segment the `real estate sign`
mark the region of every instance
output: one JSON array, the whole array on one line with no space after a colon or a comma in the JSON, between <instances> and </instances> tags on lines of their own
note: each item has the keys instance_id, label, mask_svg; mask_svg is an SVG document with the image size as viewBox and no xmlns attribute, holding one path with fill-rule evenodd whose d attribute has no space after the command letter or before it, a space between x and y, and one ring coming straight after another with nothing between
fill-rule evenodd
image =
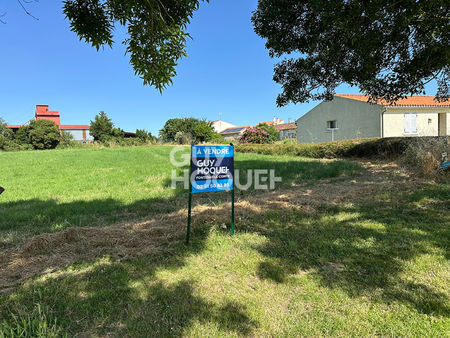
<instances>
[{"instance_id":1,"label":"real estate sign","mask_svg":"<svg viewBox=\"0 0 450 338\"><path fill-rule=\"evenodd\" d=\"M189 244L190 239L192 194L196 193L220 191L231 191L231 234L234 234L234 145L206 146L191 145L191 170L190 180L191 188L189 192L188 209L188 222L186 238L186 243Z\"/></svg>"},{"instance_id":2,"label":"real estate sign","mask_svg":"<svg viewBox=\"0 0 450 338\"><path fill-rule=\"evenodd\" d=\"M231 145L223 145L219 146L191 146L191 177L192 193L210 192L217 191L228 191L233 190L234 184L233 180L234 172L234 147Z\"/></svg>"}]
</instances>

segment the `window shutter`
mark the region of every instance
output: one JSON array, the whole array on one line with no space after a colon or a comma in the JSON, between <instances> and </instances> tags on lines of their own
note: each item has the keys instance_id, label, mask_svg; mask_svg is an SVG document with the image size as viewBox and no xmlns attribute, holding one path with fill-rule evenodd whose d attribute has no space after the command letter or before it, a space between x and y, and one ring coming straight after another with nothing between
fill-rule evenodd
<instances>
[{"instance_id":1,"label":"window shutter","mask_svg":"<svg viewBox=\"0 0 450 338\"><path fill-rule=\"evenodd\" d=\"M404 114L404 132L407 134L413 134L417 133L417 114L407 113L408 114Z\"/></svg>"}]
</instances>

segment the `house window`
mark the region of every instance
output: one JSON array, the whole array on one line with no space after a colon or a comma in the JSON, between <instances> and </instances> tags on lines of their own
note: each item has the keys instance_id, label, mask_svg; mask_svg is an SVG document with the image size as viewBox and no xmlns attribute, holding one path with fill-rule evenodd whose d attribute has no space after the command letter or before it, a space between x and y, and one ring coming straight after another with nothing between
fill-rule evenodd
<instances>
[{"instance_id":1,"label":"house window","mask_svg":"<svg viewBox=\"0 0 450 338\"><path fill-rule=\"evenodd\" d=\"M338 129L337 125L337 121L335 120L330 120L332 121L327 121L327 129Z\"/></svg>"},{"instance_id":2,"label":"house window","mask_svg":"<svg viewBox=\"0 0 450 338\"><path fill-rule=\"evenodd\" d=\"M407 134L416 134L417 132L417 114L411 113L406 113L408 114L404 114L404 133Z\"/></svg>"}]
</instances>

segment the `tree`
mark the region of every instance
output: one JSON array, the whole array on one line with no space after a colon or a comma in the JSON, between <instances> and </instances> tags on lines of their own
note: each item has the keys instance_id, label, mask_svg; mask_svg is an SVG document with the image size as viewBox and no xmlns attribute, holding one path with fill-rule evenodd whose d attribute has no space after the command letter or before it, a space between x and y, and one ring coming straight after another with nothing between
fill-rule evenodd
<instances>
[{"instance_id":1,"label":"tree","mask_svg":"<svg viewBox=\"0 0 450 338\"><path fill-rule=\"evenodd\" d=\"M0 116L0 150L4 150L10 147L11 143L13 142L14 136L12 130L8 128L6 123ZM0 186L0 190L1 192L1 188Z\"/></svg>"},{"instance_id":2,"label":"tree","mask_svg":"<svg viewBox=\"0 0 450 338\"><path fill-rule=\"evenodd\" d=\"M148 84L154 86L161 92L168 85L172 83L172 79L176 74L175 68L179 59L186 56L186 42L190 35L186 30L194 11L198 9L200 0L71 0L65 0L63 10L70 23L71 29L82 39L97 49L104 46L112 47L113 41L113 31L117 23L127 28L128 36L123 42L126 46L126 53L130 55L130 62L134 69L136 75L140 76L143 80L144 85Z\"/></svg>"},{"instance_id":3,"label":"tree","mask_svg":"<svg viewBox=\"0 0 450 338\"><path fill-rule=\"evenodd\" d=\"M117 128L114 128L114 125L112 121L106 114L104 111L100 111L98 115L95 116L94 121L90 121L90 135L94 136L94 140L104 142L108 140L115 134L117 134Z\"/></svg>"},{"instance_id":4,"label":"tree","mask_svg":"<svg viewBox=\"0 0 450 338\"><path fill-rule=\"evenodd\" d=\"M21 125L15 134L15 140L17 143L22 145L31 144L30 134L29 133L30 129L30 125L29 124L27 125Z\"/></svg>"},{"instance_id":5,"label":"tree","mask_svg":"<svg viewBox=\"0 0 450 338\"><path fill-rule=\"evenodd\" d=\"M147 132L146 130L142 129L136 129L136 138L137 138L142 142L155 142L156 140L156 138L150 133L152 132Z\"/></svg>"},{"instance_id":6,"label":"tree","mask_svg":"<svg viewBox=\"0 0 450 338\"><path fill-rule=\"evenodd\" d=\"M203 141L205 137L208 137L209 129L213 133L214 131L212 127L209 123L204 120L200 120L195 118L174 118L166 121L164 126L159 133L164 142L180 142L180 135L184 135L183 140L190 139L186 134L190 134L190 138L195 137L198 142ZM202 126L197 130L198 134L198 139L196 133L196 127L201 124ZM177 136L176 138L177 133L181 133Z\"/></svg>"},{"instance_id":7,"label":"tree","mask_svg":"<svg viewBox=\"0 0 450 338\"><path fill-rule=\"evenodd\" d=\"M27 130L28 137L30 144L36 149L42 150L45 149L54 149L58 145L60 137L60 132L58 127L53 121L45 120L34 120L29 123Z\"/></svg>"},{"instance_id":8,"label":"tree","mask_svg":"<svg viewBox=\"0 0 450 338\"><path fill-rule=\"evenodd\" d=\"M0 135L1 135L8 139L12 139L13 137L13 133L11 129L6 127L8 126L7 125L3 118L0 117Z\"/></svg>"},{"instance_id":9,"label":"tree","mask_svg":"<svg viewBox=\"0 0 450 338\"><path fill-rule=\"evenodd\" d=\"M390 102L404 96L424 93L424 85L435 78L438 85L436 96L441 100L449 99L450 75L450 11L448 2L438 0L416 1L405 1L387 0L373 1L357 0L353 1L341 0L259 0L257 9L254 13L252 19L256 33L267 40L266 45L270 56L279 58L286 55L292 56L281 61L275 67L273 80L281 85L283 90L277 99L277 104L282 107L290 102L294 103L320 99L331 99L336 87L343 83L358 87L374 101L382 98Z\"/></svg>"},{"instance_id":10,"label":"tree","mask_svg":"<svg viewBox=\"0 0 450 338\"><path fill-rule=\"evenodd\" d=\"M199 142L205 142L210 141L213 137L214 133L214 129L212 128L211 124L204 121L202 121L195 126L194 131L194 135L198 143Z\"/></svg>"}]
</instances>

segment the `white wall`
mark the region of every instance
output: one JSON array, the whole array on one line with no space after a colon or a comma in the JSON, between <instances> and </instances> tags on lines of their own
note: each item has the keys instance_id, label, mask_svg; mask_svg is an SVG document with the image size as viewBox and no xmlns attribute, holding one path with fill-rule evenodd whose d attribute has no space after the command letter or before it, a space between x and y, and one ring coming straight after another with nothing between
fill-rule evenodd
<instances>
[{"instance_id":1,"label":"white wall","mask_svg":"<svg viewBox=\"0 0 450 338\"><path fill-rule=\"evenodd\" d=\"M236 127L236 126L230 123L224 121L218 120L219 121L214 121L212 124L213 127L216 132L219 133L226 129L234 127Z\"/></svg>"},{"instance_id":2,"label":"white wall","mask_svg":"<svg viewBox=\"0 0 450 338\"><path fill-rule=\"evenodd\" d=\"M396 137L419 136L438 136L439 132L438 123L438 113L442 112L449 111L450 109L446 108L438 108L416 107L407 108L403 107L399 108L391 107L386 110L383 117L384 137ZM410 114L408 113L417 114L417 133L413 134L405 133L405 114ZM449 129L447 124L447 131ZM448 118L446 123L448 124Z\"/></svg>"}]
</instances>

